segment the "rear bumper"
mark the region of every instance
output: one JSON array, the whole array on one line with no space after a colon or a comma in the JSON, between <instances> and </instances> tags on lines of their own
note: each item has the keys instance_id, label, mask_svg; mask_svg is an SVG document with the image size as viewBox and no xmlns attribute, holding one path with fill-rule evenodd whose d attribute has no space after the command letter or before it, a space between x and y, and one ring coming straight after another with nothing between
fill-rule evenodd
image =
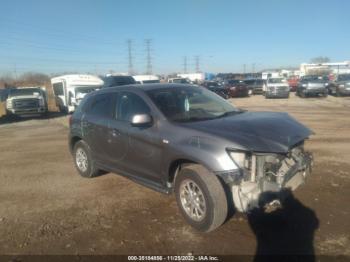
<instances>
[{"instance_id":1,"label":"rear bumper","mask_svg":"<svg viewBox=\"0 0 350 262\"><path fill-rule=\"evenodd\" d=\"M315 89L304 89L302 92L306 95L313 95L326 94L328 93L326 88L319 88Z\"/></svg>"},{"instance_id":2,"label":"rear bumper","mask_svg":"<svg viewBox=\"0 0 350 262\"><path fill-rule=\"evenodd\" d=\"M246 90L236 90L234 91L230 90L229 92L229 96L232 97L237 97L248 96L248 89Z\"/></svg>"},{"instance_id":3,"label":"rear bumper","mask_svg":"<svg viewBox=\"0 0 350 262\"><path fill-rule=\"evenodd\" d=\"M341 95L350 95L350 87L345 87L347 88L339 88L338 91Z\"/></svg>"},{"instance_id":4,"label":"rear bumper","mask_svg":"<svg viewBox=\"0 0 350 262\"><path fill-rule=\"evenodd\" d=\"M252 89L252 93L255 94L262 94L263 92L262 88L254 88L256 89Z\"/></svg>"},{"instance_id":5,"label":"rear bumper","mask_svg":"<svg viewBox=\"0 0 350 262\"><path fill-rule=\"evenodd\" d=\"M265 94L266 97L272 97L287 98L289 95L289 91L267 91Z\"/></svg>"}]
</instances>

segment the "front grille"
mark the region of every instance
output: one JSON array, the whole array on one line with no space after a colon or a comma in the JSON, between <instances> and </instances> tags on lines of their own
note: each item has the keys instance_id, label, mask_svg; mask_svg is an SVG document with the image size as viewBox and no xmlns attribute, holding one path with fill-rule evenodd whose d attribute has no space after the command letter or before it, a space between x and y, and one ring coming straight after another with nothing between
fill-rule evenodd
<instances>
[{"instance_id":1,"label":"front grille","mask_svg":"<svg viewBox=\"0 0 350 262\"><path fill-rule=\"evenodd\" d=\"M288 89L289 88L282 86L278 86L280 87L276 87L276 91L287 91Z\"/></svg>"},{"instance_id":2,"label":"front grille","mask_svg":"<svg viewBox=\"0 0 350 262\"><path fill-rule=\"evenodd\" d=\"M17 99L13 101L13 107L16 109L36 108L39 106L39 102L38 99Z\"/></svg>"}]
</instances>

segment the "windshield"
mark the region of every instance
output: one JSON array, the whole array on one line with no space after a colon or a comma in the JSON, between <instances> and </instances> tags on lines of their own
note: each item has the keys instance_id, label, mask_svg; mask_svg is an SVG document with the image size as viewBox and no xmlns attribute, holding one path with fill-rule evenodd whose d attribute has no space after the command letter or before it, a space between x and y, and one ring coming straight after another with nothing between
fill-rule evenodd
<instances>
[{"instance_id":1,"label":"windshield","mask_svg":"<svg viewBox=\"0 0 350 262\"><path fill-rule=\"evenodd\" d=\"M284 78L270 78L269 81L269 83L282 83L286 82Z\"/></svg>"},{"instance_id":2,"label":"windshield","mask_svg":"<svg viewBox=\"0 0 350 262\"><path fill-rule=\"evenodd\" d=\"M77 95L79 93L83 94L86 94L99 89L102 87L100 86L78 86L80 87L76 87L75 91Z\"/></svg>"},{"instance_id":3,"label":"windshield","mask_svg":"<svg viewBox=\"0 0 350 262\"><path fill-rule=\"evenodd\" d=\"M315 76L311 75L309 76L304 76L302 79L302 81L306 82L310 81L317 82L323 82L326 80L321 76Z\"/></svg>"},{"instance_id":4,"label":"windshield","mask_svg":"<svg viewBox=\"0 0 350 262\"><path fill-rule=\"evenodd\" d=\"M184 84L189 83L187 79L173 79L173 83L183 83Z\"/></svg>"},{"instance_id":5,"label":"windshield","mask_svg":"<svg viewBox=\"0 0 350 262\"><path fill-rule=\"evenodd\" d=\"M104 87L109 87L118 86L134 84L136 83L133 77L129 76L110 76L103 78L104 83Z\"/></svg>"},{"instance_id":6,"label":"windshield","mask_svg":"<svg viewBox=\"0 0 350 262\"><path fill-rule=\"evenodd\" d=\"M9 93L9 97L22 96L36 96L34 95L38 96L42 94L42 90L39 88L24 88L22 89L11 89Z\"/></svg>"},{"instance_id":7,"label":"windshield","mask_svg":"<svg viewBox=\"0 0 350 262\"><path fill-rule=\"evenodd\" d=\"M233 113L231 114L241 112L228 102L215 94L207 90L202 88L185 86L185 87L154 89L147 91L148 96L149 96L158 108L165 116L169 121L184 122L207 120L224 116Z\"/></svg>"},{"instance_id":8,"label":"windshield","mask_svg":"<svg viewBox=\"0 0 350 262\"><path fill-rule=\"evenodd\" d=\"M350 80L350 74L345 74L343 75L339 75L338 77L338 81L346 81Z\"/></svg>"},{"instance_id":9,"label":"windshield","mask_svg":"<svg viewBox=\"0 0 350 262\"><path fill-rule=\"evenodd\" d=\"M159 83L160 83L160 80L143 80L143 82L142 80L143 84Z\"/></svg>"},{"instance_id":10,"label":"windshield","mask_svg":"<svg viewBox=\"0 0 350 262\"><path fill-rule=\"evenodd\" d=\"M243 81L239 80L228 80L228 84L233 85L231 84L236 84L243 83Z\"/></svg>"},{"instance_id":11,"label":"windshield","mask_svg":"<svg viewBox=\"0 0 350 262\"><path fill-rule=\"evenodd\" d=\"M219 87L220 85L216 82L208 82L204 84L208 87Z\"/></svg>"}]
</instances>

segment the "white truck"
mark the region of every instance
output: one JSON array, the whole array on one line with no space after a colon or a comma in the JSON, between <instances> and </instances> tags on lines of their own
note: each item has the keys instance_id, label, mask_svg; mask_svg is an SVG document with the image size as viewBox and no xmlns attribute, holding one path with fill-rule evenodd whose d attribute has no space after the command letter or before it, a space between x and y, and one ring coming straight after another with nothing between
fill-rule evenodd
<instances>
[{"instance_id":1,"label":"white truck","mask_svg":"<svg viewBox=\"0 0 350 262\"><path fill-rule=\"evenodd\" d=\"M99 77L91 75L85 75L79 74L73 75L65 75L52 78L51 81L53 92L55 96L56 106L59 108L60 112L70 113L74 111L86 94L99 89L103 86L104 82Z\"/></svg>"},{"instance_id":2,"label":"white truck","mask_svg":"<svg viewBox=\"0 0 350 262\"><path fill-rule=\"evenodd\" d=\"M288 83L286 79L281 77L272 77L267 79L263 85L263 93L266 99L267 98L288 98L290 93L290 88Z\"/></svg>"},{"instance_id":3,"label":"white truck","mask_svg":"<svg viewBox=\"0 0 350 262\"><path fill-rule=\"evenodd\" d=\"M168 83L172 83L183 84L191 84L191 81L189 79L185 78L169 78L168 81Z\"/></svg>"},{"instance_id":4,"label":"white truck","mask_svg":"<svg viewBox=\"0 0 350 262\"><path fill-rule=\"evenodd\" d=\"M158 76L152 75L134 75L133 77L135 80L137 84L145 84L156 83L160 83L160 80Z\"/></svg>"},{"instance_id":5,"label":"white truck","mask_svg":"<svg viewBox=\"0 0 350 262\"><path fill-rule=\"evenodd\" d=\"M9 115L21 116L28 115L45 115L47 112L47 100L46 93L44 88L36 87L16 87L18 88L13 88L8 91L6 103L6 114Z\"/></svg>"}]
</instances>

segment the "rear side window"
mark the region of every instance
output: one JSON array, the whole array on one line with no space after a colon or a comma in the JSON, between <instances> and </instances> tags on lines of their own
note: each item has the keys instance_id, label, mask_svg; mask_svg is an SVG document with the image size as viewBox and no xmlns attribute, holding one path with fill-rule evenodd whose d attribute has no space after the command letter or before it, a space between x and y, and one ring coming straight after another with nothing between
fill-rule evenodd
<instances>
[{"instance_id":1,"label":"rear side window","mask_svg":"<svg viewBox=\"0 0 350 262\"><path fill-rule=\"evenodd\" d=\"M139 96L133 93L126 92L119 94L118 100L118 104L116 108L116 116L117 120L126 121L130 122L133 116L137 114L149 114L151 110L144 100Z\"/></svg>"},{"instance_id":2,"label":"rear side window","mask_svg":"<svg viewBox=\"0 0 350 262\"><path fill-rule=\"evenodd\" d=\"M91 99L87 113L91 115L109 118L112 118L112 113L113 95L111 94L101 94L93 96L92 95Z\"/></svg>"},{"instance_id":3,"label":"rear side window","mask_svg":"<svg viewBox=\"0 0 350 262\"><path fill-rule=\"evenodd\" d=\"M56 96L60 96L64 95L63 87L63 83L56 83L52 85L54 86L53 87L54 93Z\"/></svg>"}]
</instances>

